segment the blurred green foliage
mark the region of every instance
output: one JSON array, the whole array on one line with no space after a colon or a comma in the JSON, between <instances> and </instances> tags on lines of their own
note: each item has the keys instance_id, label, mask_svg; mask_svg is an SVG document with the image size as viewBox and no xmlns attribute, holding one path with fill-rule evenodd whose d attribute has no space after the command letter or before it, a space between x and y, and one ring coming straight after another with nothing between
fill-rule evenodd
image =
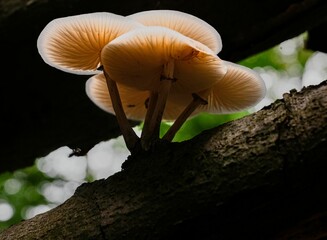
<instances>
[{"instance_id":1,"label":"blurred green foliage","mask_svg":"<svg viewBox=\"0 0 327 240\"><path fill-rule=\"evenodd\" d=\"M246 66L250 68L261 67L270 66L278 70L286 69L286 65L285 62L281 61L280 56L276 48L272 48L268 50L247 58L239 62L239 64Z\"/></svg>"},{"instance_id":2,"label":"blurred green foliage","mask_svg":"<svg viewBox=\"0 0 327 240\"><path fill-rule=\"evenodd\" d=\"M230 114L225 114L221 115L205 113L202 113L187 120L176 134L173 140L175 142L179 142L183 141L188 140L201 133L202 131L216 127L226 122L240 118L246 115L248 115L248 111L243 111L238 113ZM161 138L164 135L171 125L171 124L164 122L161 125L160 134Z\"/></svg>"},{"instance_id":3,"label":"blurred green foliage","mask_svg":"<svg viewBox=\"0 0 327 240\"><path fill-rule=\"evenodd\" d=\"M269 66L275 69L280 71L282 70L286 71L292 64L299 64L303 69L308 58L313 54L313 51L306 49L305 46L308 37L306 32L293 39L295 46L294 53L287 56L283 56L281 52L283 47L282 45L278 45L265 51L249 57L237 63L246 66L250 68L263 67Z\"/></svg>"},{"instance_id":4,"label":"blurred green foliage","mask_svg":"<svg viewBox=\"0 0 327 240\"><path fill-rule=\"evenodd\" d=\"M24 218L26 210L30 206L36 206L42 204L47 204L46 200L39 190L41 185L45 182L51 180L50 178L39 171L35 164L33 166L20 170L18 170L13 173L4 173L0 175L0 200L8 203L13 207L14 213L11 219L5 222L0 221L0 231L20 221Z\"/></svg>"}]
</instances>

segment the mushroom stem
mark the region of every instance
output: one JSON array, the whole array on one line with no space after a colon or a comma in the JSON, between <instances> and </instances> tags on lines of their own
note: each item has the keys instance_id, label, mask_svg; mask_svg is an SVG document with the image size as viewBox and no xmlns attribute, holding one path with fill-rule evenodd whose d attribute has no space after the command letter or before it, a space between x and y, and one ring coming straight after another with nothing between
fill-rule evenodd
<instances>
[{"instance_id":1,"label":"mushroom stem","mask_svg":"<svg viewBox=\"0 0 327 240\"><path fill-rule=\"evenodd\" d=\"M147 112L141 137L141 144L144 150L148 150L152 141L159 139L160 126L166 104L167 99L169 94L173 79L174 67L174 62L175 61L171 60L164 65L163 73L158 89L151 92L149 103L149 106Z\"/></svg>"},{"instance_id":2,"label":"mushroom stem","mask_svg":"<svg viewBox=\"0 0 327 240\"><path fill-rule=\"evenodd\" d=\"M146 132L149 132L151 119L152 119L154 112L155 109L157 104L159 93L158 95L158 91L151 91L150 94L148 102L146 107L147 109L146 115L145 117L144 124L142 132L141 138L143 138L143 136L149 134Z\"/></svg>"},{"instance_id":3,"label":"mushroom stem","mask_svg":"<svg viewBox=\"0 0 327 240\"><path fill-rule=\"evenodd\" d=\"M172 141L175 135L180 128L187 119L194 111L199 105L205 105L209 103L196 94L193 93L192 95L193 99L190 103L179 116L174 122L172 126L171 126L163 137L163 139L168 141Z\"/></svg>"},{"instance_id":4,"label":"mushroom stem","mask_svg":"<svg viewBox=\"0 0 327 240\"><path fill-rule=\"evenodd\" d=\"M109 93L114 111L121 131L125 142L128 149L132 152L136 145L139 139L138 137L130 125L130 124L127 118L123 109L122 104L117 86L116 82L112 80L106 72L107 71L103 71L105 76Z\"/></svg>"}]
</instances>

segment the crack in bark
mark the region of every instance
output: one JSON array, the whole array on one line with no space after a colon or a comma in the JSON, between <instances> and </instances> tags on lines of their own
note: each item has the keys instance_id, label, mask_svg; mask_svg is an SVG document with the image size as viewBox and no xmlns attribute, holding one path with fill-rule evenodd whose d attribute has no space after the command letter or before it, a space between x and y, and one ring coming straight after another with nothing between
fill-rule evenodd
<instances>
[{"instance_id":1,"label":"crack in bark","mask_svg":"<svg viewBox=\"0 0 327 240\"><path fill-rule=\"evenodd\" d=\"M99 213L98 216L99 214L99 231L101 234L103 240L109 240L109 238L107 238L106 233L102 225L102 215L101 206L98 202L98 200L96 192L95 192L94 196L93 200L94 198L94 204Z\"/></svg>"}]
</instances>

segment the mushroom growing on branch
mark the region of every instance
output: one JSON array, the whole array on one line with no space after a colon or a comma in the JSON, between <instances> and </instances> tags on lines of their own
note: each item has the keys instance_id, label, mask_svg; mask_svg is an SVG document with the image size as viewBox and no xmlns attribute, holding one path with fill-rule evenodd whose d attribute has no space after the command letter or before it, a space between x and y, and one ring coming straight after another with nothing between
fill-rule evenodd
<instances>
[{"instance_id":1,"label":"mushroom growing on branch","mask_svg":"<svg viewBox=\"0 0 327 240\"><path fill-rule=\"evenodd\" d=\"M44 27L37 40L37 46L39 53L45 62L51 66L66 72L77 74L97 74L103 72L98 69L102 66L101 59L101 53L104 46L117 37L133 29L144 26L143 25L131 19L111 13L101 12L97 13L90 13L54 19ZM138 138L129 124L127 119L121 106L119 95L117 90L116 83L107 77L108 88L116 113L117 120L127 145L130 150L134 148Z\"/></svg>"},{"instance_id":2,"label":"mushroom growing on branch","mask_svg":"<svg viewBox=\"0 0 327 240\"><path fill-rule=\"evenodd\" d=\"M37 41L38 51L45 62L51 66L70 73L95 75L86 81L86 94L97 106L106 111L115 114L127 147L132 153L138 144L139 139L129 124L128 119L145 121L141 137L141 146L143 150L148 150L159 138L159 128L162 120L173 120L173 124L162 139L172 141L176 133L188 118L201 112L220 113L227 113L241 111L254 105L264 97L265 91L265 86L260 76L250 69L236 64L221 60L217 55L222 48L220 35L213 27L204 21L189 14L172 10L151 10L130 15L126 17L106 12L84 14L56 19L52 21L43 29Z\"/></svg>"},{"instance_id":3,"label":"mushroom growing on branch","mask_svg":"<svg viewBox=\"0 0 327 240\"><path fill-rule=\"evenodd\" d=\"M121 84L117 83L117 85L121 100L123 108L127 118L131 120L140 121L144 121L148 106L149 96L149 91L135 89L125 86ZM115 115L115 111L112 104L107 88L106 80L104 74L97 74L88 79L86 83L86 91L87 95L96 106L107 112ZM163 114L163 120L172 121L176 119L183 110L184 106L176 104L175 102L168 99L165 110Z\"/></svg>"},{"instance_id":4,"label":"mushroom growing on branch","mask_svg":"<svg viewBox=\"0 0 327 240\"><path fill-rule=\"evenodd\" d=\"M193 94L192 98L186 94L174 94L171 100L187 106L181 115L176 120L164 136L163 139L170 141L173 139L176 133L191 113L196 114L196 113L205 112L219 114L235 113L252 107L265 97L266 92L266 88L263 80L256 72L244 66L226 61L224 63L227 67L227 71L223 78L217 81L217 83L208 89Z\"/></svg>"},{"instance_id":5,"label":"mushroom growing on branch","mask_svg":"<svg viewBox=\"0 0 327 240\"><path fill-rule=\"evenodd\" d=\"M190 94L204 90L211 87L221 78L225 75L227 69L223 62L213 51L203 44L169 28L156 26L150 26L148 27L138 28L118 37L103 48L101 57L104 70L113 81L135 89L149 91L149 103L142 132L141 141L143 149L149 149L150 143L159 138L159 129L166 102L170 94L170 90L174 88L173 92L181 92Z\"/></svg>"},{"instance_id":6,"label":"mushroom growing on branch","mask_svg":"<svg viewBox=\"0 0 327 240\"><path fill-rule=\"evenodd\" d=\"M223 78L218 81L215 85L210 88L197 93L187 94L184 92L171 92L167 100L166 106L163 117L164 120L174 120L173 124L164 136L163 139L171 141L184 122L191 116L203 112L218 114L235 113L251 107L260 101L265 95L265 86L260 76L254 71L246 67L236 64L230 62L224 61L227 67L227 71ZM123 104L124 110L129 119L144 121L147 108L145 103L149 96L148 91L144 91L133 89L119 84L119 90ZM89 79L86 86L86 91L91 100L99 107L106 111L115 114L106 89L106 83L103 74L99 74Z\"/></svg>"}]
</instances>

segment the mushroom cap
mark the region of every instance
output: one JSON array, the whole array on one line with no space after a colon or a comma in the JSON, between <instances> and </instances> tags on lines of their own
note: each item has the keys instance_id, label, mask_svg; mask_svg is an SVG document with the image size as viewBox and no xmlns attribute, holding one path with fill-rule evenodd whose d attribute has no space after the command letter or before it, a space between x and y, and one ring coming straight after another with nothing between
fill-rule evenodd
<instances>
[{"instance_id":1,"label":"mushroom cap","mask_svg":"<svg viewBox=\"0 0 327 240\"><path fill-rule=\"evenodd\" d=\"M55 19L48 23L41 32L37 40L37 46L39 53L45 62L51 66L59 69L63 71L78 74L95 74L101 72L96 69L100 66L100 56L102 48L109 42L115 38L137 27L143 26L143 25L129 18L111 13L103 12L98 12L96 13L89 13Z\"/></svg>"},{"instance_id":2,"label":"mushroom cap","mask_svg":"<svg viewBox=\"0 0 327 240\"><path fill-rule=\"evenodd\" d=\"M253 70L244 66L230 62L224 60L224 63L227 67L227 72L223 78L219 79L215 85L208 89L197 93L202 98L208 102L208 104L199 106L192 115L202 112L205 112L219 114L233 113L245 110L251 108L264 98L266 92L266 88L263 79ZM192 97L183 93L175 92L171 94L171 101L174 101L178 104L184 105L191 101Z\"/></svg>"},{"instance_id":3,"label":"mushroom cap","mask_svg":"<svg viewBox=\"0 0 327 240\"><path fill-rule=\"evenodd\" d=\"M207 46L214 52L217 54L221 51L222 47L222 43L221 38L218 32L209 24L203 20L190 14L174 10L150 10L140 12L127 16L141 23L146 26L161 26L169 28L179 32L186 36L198 41Z\"/></svg>"},{"instance_id":4,"label":"mushroom cap","mask_svg":"<svg viewBox=\"0 0 327 240\"><path fill-rule=\"evenodd\" d=\"M121 84L117 84L118 89L122 103L123 108L127 118L133 120L143 121L145 117L147 109L146 107L146 103L148 100L150 95L149 91L142 91L130 88L125 86ZM93 103L100 108L105 111L115 115L115 112L113 108L106 81L104 74L98 74L93 76L86 81L86 93ZM172 120L176 118L180 114L184 107L183 106L179 106L173 102L167 101L166 108L164 112L163 119L168 120Z\"/></svg>"},{"instance_id":5,"label":"mushroom cap","mask_svg":"<svg viewBox=\"0 0 327 240\"><path fill-rule=\"evenodd\" d=\"M101 56L103 66L105 70L114 81L133 88L141 90L154 90L158 87L163 70L163 66L170 61L174 60L174 71L173 76L176 81L173 83L173 87L182 91L191 93L200 91L208 88L212 86L221 78L226 74L226 67L221 59L205 45L197 41L185 36L180 33L165 27L153 26L136 29L126 33L115 39L103 48Z\"/></svg>"}]
</instances>

